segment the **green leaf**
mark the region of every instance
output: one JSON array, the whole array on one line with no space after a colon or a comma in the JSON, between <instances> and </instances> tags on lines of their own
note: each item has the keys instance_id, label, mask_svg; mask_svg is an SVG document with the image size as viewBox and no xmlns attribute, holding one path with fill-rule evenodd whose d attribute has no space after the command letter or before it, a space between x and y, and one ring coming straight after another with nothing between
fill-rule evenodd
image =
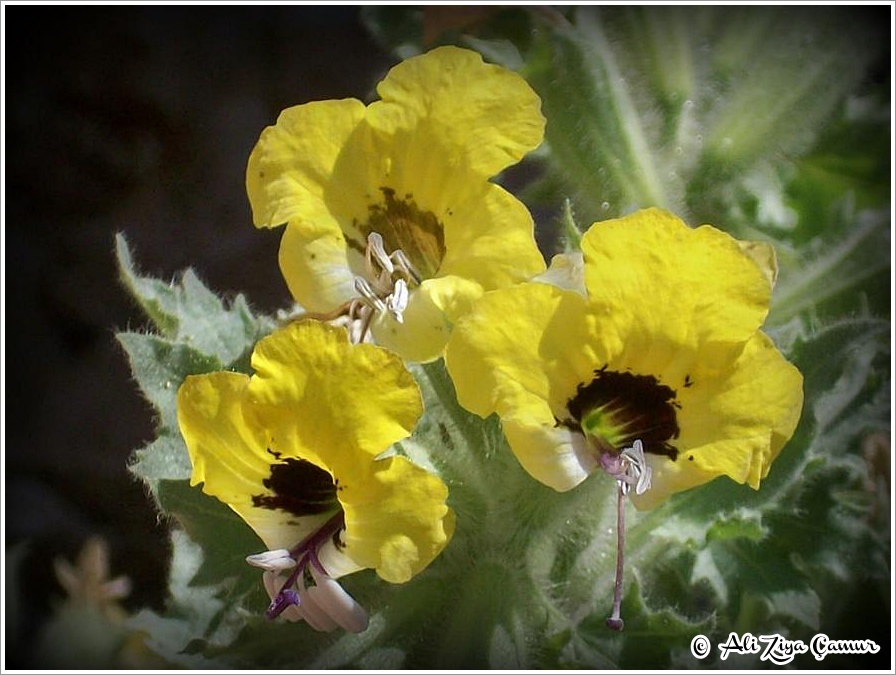
<instances>
[{"instance_id":1,"label":"green leaf","mask_svg":"<svg viewBox=\"0 0 896 675\"><path fill-rule=\"evenodd\" d=\"M799 262L784 265L775 288L768 324L778 326L801 314L814 312L816 316L826 317L857 313L870 303L876 311L888 312L890 302L888 282L891 265L888 253L891 246L891 228L889 211L864 211L854 215L845 212L841 217L852 226L839 226L835 229L845 232L841 238L828 243L821 251L805 254Z\"/></svg>"},{"instance_id":2,"label":"green leaf","mask_svg":"<svg viewBox=\"0 0 896 675\"><path fill-rule=\"evenodd\" d=\"M158 494L159 482L163 480L188 480L192 472L192 468L184 442L178 433L166 433L160 432L156 439L142 448L135 451L128 468L136 475L147 483L154 495Z\"/></svg>"},{"instance_id":3,"label":"green leaf","mask_svg":"<svg viewBox=\"0 0 896 675\"><path fill-rule=\"evenodd\" d=\"M680 658L680 652L687 652L693 635L710 631L715 623L711 617L696 622L679 615L670 607L656 609L649 607L639 580L635 575L623 599L622 611L625 621L624 631L620 633L609 631L604 624L609 611L599 611L588 616L571 635L562 666L568 668L623 667L627 669L645 669L667 668Z\"/></svg>"},{"instance_id":4,"label":"green leaf","mask_svg":"<svg viewBox=\"0 0 896 675\"><path fill-rule=\"evenodd\" d=\"M164 336L184 347L188 346L228 366L238 361L271 326L267 320L255 318L243 295L238 295L228 307L200 281L192 270L185 271L178 282L166 284L157 279L141 276L135 270L131 254L123 235L119 234L115 238L121 280Z\"/></svg>"},{"instance_id":5,"label":"green leaf","mask_svg":"<svg viewBox=\"0 0 896 675\"><path fill-rule=\"evenodd\" d=\"M192 584L204 562L203 550L181 530L175 529L172 533L172 557L170 571L169 602L163 615L148 609L141 610L127 620L126 625L131 631L142 631L147 635L146 644L153 652L175 666L182 668L201 668L222 667L223 662L205 654L217 646L230 644L245 620L229 601L226 587L211 585L200 586Z\"/></svg>"},{"instance_id":6,"label":"green leaf","mask_svg":"<svg viewBox=\"0 0 896 675\"><path fill-rule=\"evenodd\" d=\"M677 183L660 176L660 166L651 144L651 131L638 109L630 81L624 75L615 50L597 13L582 11L577 13L576 24L564 29L540 31L540 41L534 48L523 72L542 99L544 116L551 121L545 132L553 163L575 191L572 197L586 222L622 213L633 205L654 205L674 208L680 200L670 193Z\"/></svg>"},{"instance_id":7,"label":"green leaf","mask_svg":"<svg viewBox=\"0 0 896 675\"><path fill-rule=\"evenodd\" d=\"M820 231L819 224L829 223L837 202L848 196L855 211L886 208L890 202L891 169L889 152L891 129L888 97L871 94L863 98L853 97L847 99L838 120L828 128L811 153L796 162L796 173L787 186L787 199L800 215L799 229L794 235L802 241L809 242Z\"/></svg>"},{"instance_id":8,"label":"green leaf","mask_svg":"<svg viewBox=\"0 0 896 675\"><path fill-rule=\"evenodd\" d=\"M207 355L193 347L173 340L150 334L123 332L116 336L127 353L132 373L144 395L158 413L157 425L161 432L177 432L177 390L188 375L224 370L224 366L217 357Z\"/></svg>"},{"instance_id":9,"label":"green leaf","mask_svg":"<svg viewBox=\"0 0 896 675\"><path fill-rule=\"evenodd\" d=\"M261 590L261 571L247 564L245 559L247 555L265 550L265 546L255 534L235 512L215 498L203 494L200 487L191 487L187 481L164 480L159 482L158 493L159 501L165 511L174 517L195 542L202 548L203 555L201 565L191 580L190 585L212 585L224 582L232 582L229 591L230 601L236 603L239 598L249 592ZM266 602L258 607L264 610Z\"/></svg>"}]
</instances>

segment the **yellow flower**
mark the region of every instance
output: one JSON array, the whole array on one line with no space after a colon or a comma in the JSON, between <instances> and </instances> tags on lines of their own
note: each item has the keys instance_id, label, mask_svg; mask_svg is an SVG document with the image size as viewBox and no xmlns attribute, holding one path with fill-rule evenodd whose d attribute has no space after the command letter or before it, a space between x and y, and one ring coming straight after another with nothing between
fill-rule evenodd
<instances>
[{"instance_id":1,"label":"yellow flower","mask_svg":"<svg viewBox=\"0 0 896 675\"><path fill-rule=\"evenodd\" d=\"M306 620L316 628L329 629L339 625L354 631L366 628L366 615L333 579L360 569L373 568L386 582L403 583L424 569L446 545L454 529L454 514L446 505L447 489L442 481L401 456L381 456L392 444L408 436L423 410L419 389L397 355L372 345L350 345L344 329L302 320L259 340L252 357L253 376L225 371L188 377L178 392L178 420L193 466L191 482L228 505L252 527L270 551L249 557L249 562L265 569L264 581L274 600L268 614ZM316 585L306 589L305 582L312 577Z\"/></svg>"},{"instance_id":2,"label":"yellow flower","mask_svg":"<svg viewBox=\"0 0 896 675\"><path fill-rule=\"evenodd\" d=\"M453 47L442 47L396 65L376 88L381 98L367 106L355 99L318 101L285 109L275 125L264 130L251 154L247 169L247 188L256 227L287 226L280 244L280 266L292 295L305 310L320 315L347 313L369 324L376 341L417 362L435 359L442 353L452 323L484 291L514 284L544 270L544 261L534 241L532 218L523 204L488 179L519 160L542 141L544 125L539 99L520 76L504 68L484 63L477 53Z\"/></svg>"},{"instance_id":3,"label":"yellow flower","mask_svg":"<svg viewBox=\"0 0 896 675\"><path fill-rule=\"evenodd\" d=\"M461 405L482 416L498 413L512 450L530 475L560 491L572 488L600 467L629 487L638 484L632 499L641 508L651 508L670 495L724 475L756 488L796 427L802 407L802 377L760 329L768 310L774 273L774 253L767 245L740 242L708 225L693 229L668 212L650 208L622 218L593 224L583 238L584 292L575 292L574 261L560 259L566 288L534 282L486 294L455 327L445 356Z\"/></svg>"}]
</instances>

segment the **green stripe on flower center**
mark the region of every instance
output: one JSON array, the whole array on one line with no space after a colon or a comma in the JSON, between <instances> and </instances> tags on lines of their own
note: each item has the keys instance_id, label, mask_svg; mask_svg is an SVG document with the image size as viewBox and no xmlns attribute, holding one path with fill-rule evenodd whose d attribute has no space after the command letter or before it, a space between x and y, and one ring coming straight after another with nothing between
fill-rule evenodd
<instances>
[{"instance_id":1,"label":"green stripe on flower center","mask_svg":"<svg viewBox=\"0 0 896 675\"><path fill-rule=\"evenodd\" d=\"M280 463L272 464L270 476L263 480L263 485L275 494L269 495L252 495L253 506L276 510L282 510L297 516L315 515L342 509L336 496L337 488L330 474L326 471L304 459L288 458Z\"/></svg>"},{"instance_id":2,"label":"green stripe on flower center","mask_svg":"<svg viewBox=\"0 0 896 675\"><path fill-rule=\"evenodd\" d=\"M365 241L371 232L378 232L383 238L386 250L390 251L401 250L424 279L434 277L440 266L445 253L444 233L442 225L432 212L420 210L409 193L402 199L396 198L395 190L387 187L379 188L384 196L384 203L370 205L368 221L362 223L354 222L356 229L363 234Z\"/></svg>"},{"instance_id":3,"label":"green stripe on flower center","mask_svg":"<svg viewBox=\"0 0 896 675\"><path fill-rule=\"evenodd\" d=\"M608 370L606 366L595 371L595 377L590 383L578 385L576 395L568 401L567 408L574 422L566 425L579 428L597 443L602 452L615 452L640 438L645 452L664 455L676 460L678 450L669 444L670 440L678 437L680 432L675 409L680 407L675 398L677 393L669 387L660 383L656 377Z\"/></svg>"}]
</instances>

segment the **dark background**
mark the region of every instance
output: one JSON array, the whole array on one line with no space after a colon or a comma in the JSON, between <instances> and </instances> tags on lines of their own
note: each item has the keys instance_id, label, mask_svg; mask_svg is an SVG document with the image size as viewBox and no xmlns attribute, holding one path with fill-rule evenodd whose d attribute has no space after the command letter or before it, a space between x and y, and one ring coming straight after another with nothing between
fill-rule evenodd
<instances>
[{"instance_id":1,"label":"dark background","mask_svg":"<svg viewBox=\"0 0 896 675\"><path fill-rule=\"evenodd\" d=\"M270 312L290 301L275 260L281 232L254 229L244 187L245 162L259 134L286 107L316 99L352 97L370 99L374 85L396 60L376 47L359 21L359 7L114 6L110 7L5 6L5 152L4 275L5 391L4 467L5 547L28 541L28 553L20 588L25 613L17 619L25 635L32 635L63 592L51 573L53 556L73 558L89 535L100 534L111 544L113 574L129 574L135 585L126 607L162 606L166 584L167 535L142 487L125 469L131 452L154 438L152 410L139 394L114 335L118 329L145 327L146 319L119 284L113 254L115 232L126 234L142 272L169 279L190 265L213 290L230 295L244 291L253 307Z\"/></svg>"}]
</instances>

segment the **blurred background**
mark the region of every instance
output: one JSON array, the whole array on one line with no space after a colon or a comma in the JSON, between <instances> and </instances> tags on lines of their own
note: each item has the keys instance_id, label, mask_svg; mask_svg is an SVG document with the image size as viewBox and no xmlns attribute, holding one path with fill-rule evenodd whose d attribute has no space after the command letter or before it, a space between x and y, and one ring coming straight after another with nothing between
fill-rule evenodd
<instances>
[{"instance_id":1,"label":"blurred background","mask_svg":"<svg viewBox=\"0 0 896 675\"><path fill-rule=\"evenodd\" d=\"M119 284L114 259L114 234L124 232L143 272L168 279L190 265L211 288L226 295L243 291L254 308L272 312L290 300L275 260L281 232L254 229L244 187L245 161L261 130L285 107L317 98L366 97L394 60L377 48L359 22L359 7L272 6L263 8L174 6L54 7L4 6L5 39L5 378L5 547L24 544L21 582L6 592L21 594L15 633L30 637L64 594L53 574L53 557L74 558L90 535L102 535L110 544L112 575L129 574L134 585L125 607L162 607L168 542L164 525L158 522L150 499L126 467L131 452L154 438L152 412L131 380L127 361L114 336L116 330L141 328L147 321ZM20 665L26 644L16 642L7 625L8 665Z\"/></svg>"}]
</instances>

